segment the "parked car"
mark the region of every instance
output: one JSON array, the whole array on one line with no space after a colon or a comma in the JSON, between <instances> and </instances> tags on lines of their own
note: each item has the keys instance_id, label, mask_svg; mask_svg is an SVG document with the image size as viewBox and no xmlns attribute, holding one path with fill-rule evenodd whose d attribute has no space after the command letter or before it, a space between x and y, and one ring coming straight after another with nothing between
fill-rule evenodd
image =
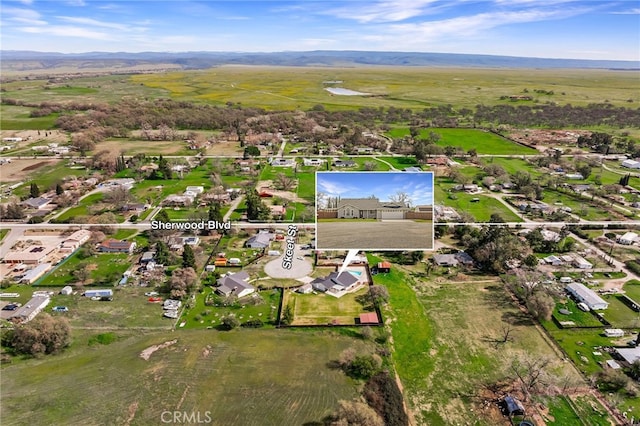
<instances>
[{"instance_id":1,"label":"parked car","mask_svg":"<svg viewBox=\"0 0 640 426\"><path fill-rule=\"evenodd\" d=\"M64 306L56 306L52 308L52 311L57 312L67 312L69 311L68 307Z\"/></svg>"},{"instance_id":2,"label":"parked car","mask_svg":"<svg viewBox=\"0 0 640 426\"><path fill-rule=\"evenodd\" d=\"M150 297L154 297L159 295L159 293L154 291L150 291L152 292L147 292L146 291L145 296Z\"/></svg>"},{"instance_id":3,"label":"parked car","mask_svg":"<svg viewBox=\"0 0 640 426\"><path fill-rule=\"evenodd\" d=\"M2 310L9 311L13 311L20 307L22 305L18 303L10 303L2 308Z\"/></svg>"}]
</instances>

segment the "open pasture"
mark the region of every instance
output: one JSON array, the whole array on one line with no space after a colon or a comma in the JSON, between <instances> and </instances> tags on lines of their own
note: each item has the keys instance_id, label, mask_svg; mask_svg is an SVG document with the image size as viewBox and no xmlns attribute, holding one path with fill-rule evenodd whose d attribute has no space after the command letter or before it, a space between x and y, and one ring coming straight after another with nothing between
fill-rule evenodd
<instances>
[{"instance_id":1,"label":"open pasture","mask_svg":"<svg viewBox=\"0 0 640 426\"><path fill-rule=\"evenodd\" d=\"M356 384L339 370L327 366L346 348L353 347L360 351L370 351L367 343L325 332L304 332L242 329L230 332L219 332L207 330L183 330L168 336L166 332L122 337L107 345L88 346L77 340L67 353L36 362L20 363L3 368L3 424L123 424L138 425L161 424L162 411L200 412L201 420L208 411L214 425L301 425L320 421L335 409L339 399L351 399L357 396ZM152 353L147 361L140 357L141 352L155 345L160 345L174 339L178 341Z\"/></svg>"}]
</instances>

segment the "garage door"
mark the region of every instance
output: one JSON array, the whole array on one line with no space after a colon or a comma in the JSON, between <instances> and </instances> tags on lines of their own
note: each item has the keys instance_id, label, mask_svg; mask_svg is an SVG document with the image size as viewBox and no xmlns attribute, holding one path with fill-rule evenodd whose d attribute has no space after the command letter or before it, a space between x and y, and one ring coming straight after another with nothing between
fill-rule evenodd
<instances>
[{"instance_id":1,"label":"garage door","mask_svg":"<svg viewBox=\"0 0 640 426\"><path fill-rule=\"evenodd\" d=\"M389 219L404 219L404 212L402 211L382 211L381 214L381 218L382 220Z\"/></svg>"}]
</instances>

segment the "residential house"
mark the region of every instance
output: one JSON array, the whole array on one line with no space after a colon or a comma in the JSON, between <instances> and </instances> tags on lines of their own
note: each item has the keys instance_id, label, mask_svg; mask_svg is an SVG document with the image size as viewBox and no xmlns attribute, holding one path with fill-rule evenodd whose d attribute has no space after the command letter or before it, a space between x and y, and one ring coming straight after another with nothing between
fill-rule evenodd
<instances>
[{"instance_id":1,"label":"residential house","mask_svg":"<svg viewBox=\"0 0 640 426\"><path fill-rule=\"evenodd\" d=\"M86 290L83 295L86 297L112 297L113 295L113 290L111 289L93 289L89 290Z\"/></svg>"},{"instance_id":2,"label":"residential house","mask_svg":"<svg viewBox=\"0 0 640 426\"><path fill-rule=\"evenodd\" d=\"M336 167L352 167L356 166L356 162L352 160L343 160L337 159L333 161L332 165Z\"/></svg>"},{"instance_id":3,"label":"residential house","mask_svg":"<svg viewBox=\"0 0 640 426\"><path fill-rule=\"evenodd\" d=\"M271 165L275 167L292 167L296 165L296 163L295 159L285 158L279 157L281 158L276 158L271 161Z\"/></svg>"},{"instance_id":4,"label":"residential house","mask_svg":"<svg viewBox=\"0 0 640 426\"><path fill-rule=\"evenodd\" d=\"M584 303L592 310L603 310L608 308L608 303L604 300L592 290L580 283L573 282L568 284L565 288L566 291L572 295L579 302Z\"/></svg>"},{"instance_id":5,"label":"residential house","mask_svg":"<svg viewBox=\"0 0 640 426\"><path fill-rule=\"evenodd\" d=\"M41 209L48 205L51 201L51 200L44 197L38 197L36 198L30 198L22 202L22 204L26 207L36 209Z\"/></svg>"},{"instance_id":6,"label":"residential house","mask_svg":"<svg viewBox=\"0 0 640 426\"><path fill-rule=\"evenodd\" d=\"M568 179L575 180L583 180L584 178L584 176L582 174L578 173L571 173L563 175Z\"/></svg>"},{"instance_id":7,"label":"residential house","mask_svg":"<svg viewBox=\"0 0 640 426\"><path fill-rule=\"evenodd\" d=\"M50 302L50 297L42 295L38 295L33 297L24 305L16 310L9 318L12 321L21 323L25 323L31 320L47 306Z\"/></svg>"},{"instance_id":8,"label":"residential house","mask_svg":"<svg viewBox=\"0 0 640 426\"><path fill-rule=\"evenodd\" d=\"M324 278L317 278L311 282L313 289L320 292L324 292L339 297L355 288L360 283L364 283L363 279L347 271L342 272L333 272Z\"/></svg>"},{"instance_id":9,"label":"residential house","mask_svg":"<svg viewBox=\"0 0 640 426\"><path fill-rule=\"evenodd\" d=\"M321 166L327 160L322 159L318 159L316 158L312 159L304 158L303 161L304 166Z\"/></svg>"},{"instance_id":10,"label":"residential house","mask_svg":"<svg viewBox=\"0 0 640 426\"><path fill-rule=\"evenodd\" d=\"M83 244L91 238L91 232L85 229L76 231L61 243L60 250L62 252L72 252L78 248Z\"/></svg>"},{"instance_id":11,"label":"residential house","mask_svg":"<svg viewBox=\"0 0 640 426\"><path fill-rule=\"evenodd\" d=\"M146 210L148 206L142 203L127 203L122 206L121 210L125 212L129 212L140 213Z\"/></svg>"},{"instance_id":12,"label":"residential house","mask_svg":"<svg viewBox=\"0 0 640 426\"><path fill-rule=\"evenodd\" d=\"M142 264L146 264L153 261L155 257L156 252L154 251L147 251L143 253L140 259L140 263Z\"/></svg>"},{"instance_id":13,"label":"residential house","mask_svg":"<svg viewBox=\"0 0 640 426\"><path fill-rule=\"evenodd\" d=\"M246 243L245 242L246 247L253 248L265 248L269 246L271 242L274 238L274 235L270 233L261 232L249 238Z\"/></svg>"},{"instance_id":14,"label":"residential house","mask_svg":"<svg viewBox=\"0 0 640 426\"><path fill-rule=\"evenodd\" d=\"M452 254L434 254L433 259L434 263L438 266L449 267L453 267L461 265L468 266L473 266L474 262L473 258L468 254L462 251Z\"/></svg>"},{"instance_id":15,"label":"residential house","mask_svg":"<svg viewBox=\"0 0 640 426\"><path fill-rule=\"evenodd\" d=\"M410 209L401 203L393 202L382 202L376 198L345 198L339 200L337 208L339 218L381 219L379 220L390 219L404 219L406 214Z\"/></svg>"},{"instance_id":16,"label":"residential house","mask_svg":"<svg viewBox=\"0 0 640 426\"><path fill-rule=\"evenodd\" d=\"M120 241L113 239L108 239L100 244L98 248L98 252L113 253L132 253L135 248L136 243L131 241Z\"/></svg>"},{"instance_id":17,"label":"residential house","mask_svg":"<svg viewBox=\"0 0 640 426\"><path fill-rule=\"evenodd\" d=\"M625 245L630 245L634 243L638 240L638 234L637 234L633 232L628 232L618 238L618 243Z\"/></svg>"},{"instance_id":18,"label":"residential house","mask_svg":"<svg viewBox=\"0 0 640 426\"><path fill-rule=\"evenodd\" d=\"M202 186L187 186L185 190L185 192L188 191L194 193L198 194L196 195L201 195L204 191L204 187Z\"/></svg>"},{"instance_id":19,"label":"residential house","mask_svg":"<svg viewBox=\"0 0 640 426\"><path fill-rule=\"evenodd\" d=\"M636 169L640 169L640 161L633 160L631 159L627 159L623 161L622 160L621 166L627 168Z\"/></svg>"},{"instance_id":20,"label":"residential house","mask_svg":"<svg viewBox=\"0 0 640 426\"><path fill-rule=\"evenodd\" d=\"M449 158L440 156L438 157L428 157L426 160L426 164L431 165L444 166L448 165L448 159Z\"/></svg>"},{"instance_id":21,"label":"residential house","mask_svg":"<svg viewBox=\"0 0 640 426\"><path fill-rule=\"evenodd\" d=\"M249 274L245 271L241 271L233 274L228 274L220 278L217 282L218 286L216 290L221 294L227 297L232 296L240 298L246 296L255 292L255 288L247 282L249 279Z\"/></svg>"},{"instance_id":22,"label":"residential house","mask_svg":"<svg viewBox=\"0 0 640 426\"><path fill-rule=\"evenodd\" d=\"M558 257L554 255L551 255L544 258L543 259L544 262L550 265L555 266L559 266L563 265L564 262Z\"/></svg>"},{"instance_id":23,"label":"residential house","mask_svg":"<svg viewBox=\"0 0 640 426\"><path fill-rule=\"evenodd\" d=\"M580 269L592 269L593 265L581 256L577 255L574 255L573 258L572 265Z\"/></svg>"},{"instance_id":24,"label":"residential house","mask_svg":"<svg viewBox=\"0 0 640 426\"><path fill-rule=\"evenodd\" d=\"M178 207L190 206L194 201L195 197L190 195L179 195L173 194L168 196L163 200L162 204L163 206Z\"/></svg>"},{"instance_id":25,"label":"residential house","mask_svg":"<svg viewBox=\"0 0 640 426\"><path fill-rule=\"evenodd\" d=\"M374 149L371 147L358 147L355 151L359 154L370 154L374 152Z\"/></svg>"},{"instance_id":26,"label":"residential house","mask_svg":"<svg viewBox=\"0 0 640 426\"><path fill-rule=\"evenodd\" d=\"M618 357L623 361L626 366L632 366L636 361L640 359L640 345L632 348L613 348Z\"/></svg>"}]
</instances>

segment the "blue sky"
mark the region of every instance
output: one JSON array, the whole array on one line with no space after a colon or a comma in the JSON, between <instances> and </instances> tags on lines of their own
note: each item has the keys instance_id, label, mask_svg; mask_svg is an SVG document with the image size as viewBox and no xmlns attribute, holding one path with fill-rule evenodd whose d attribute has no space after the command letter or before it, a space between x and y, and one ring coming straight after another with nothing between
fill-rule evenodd
<instances>
[{"instance_id":1,"label":"blue sky","mask_svg":"<svg viewBox=\"0 0 640 426\"><path fill-rule=\"evenodd\" d=\"M561 58L640 60L640 3L635 0L604 1L544 0L396 0L388 1L354 0L332 1L143 1L97 0L44 1L40 0L2 0L0 15L2 49L71 52L106 51L238 51L249 52L321 50L354 50L470 53Z\"/></svg>"},{"instance_id":2,"label":"blue sky","mask_svg":"<svg viewBox=\"0 0 640 426\"><path fill-rule=\"evenodd\" d=\"M316 174L317 184L317 191L319 198L321 193L333 197L339 196L343 198L364 198L373 195L382 201L387 201L398 192L403 192L409 195L413 206L426 204L433 205L433 174L429 172L417 173L401 172L319 172ZM318 205L322 207L320 199Z\"/></svg>"}]
</instances>

